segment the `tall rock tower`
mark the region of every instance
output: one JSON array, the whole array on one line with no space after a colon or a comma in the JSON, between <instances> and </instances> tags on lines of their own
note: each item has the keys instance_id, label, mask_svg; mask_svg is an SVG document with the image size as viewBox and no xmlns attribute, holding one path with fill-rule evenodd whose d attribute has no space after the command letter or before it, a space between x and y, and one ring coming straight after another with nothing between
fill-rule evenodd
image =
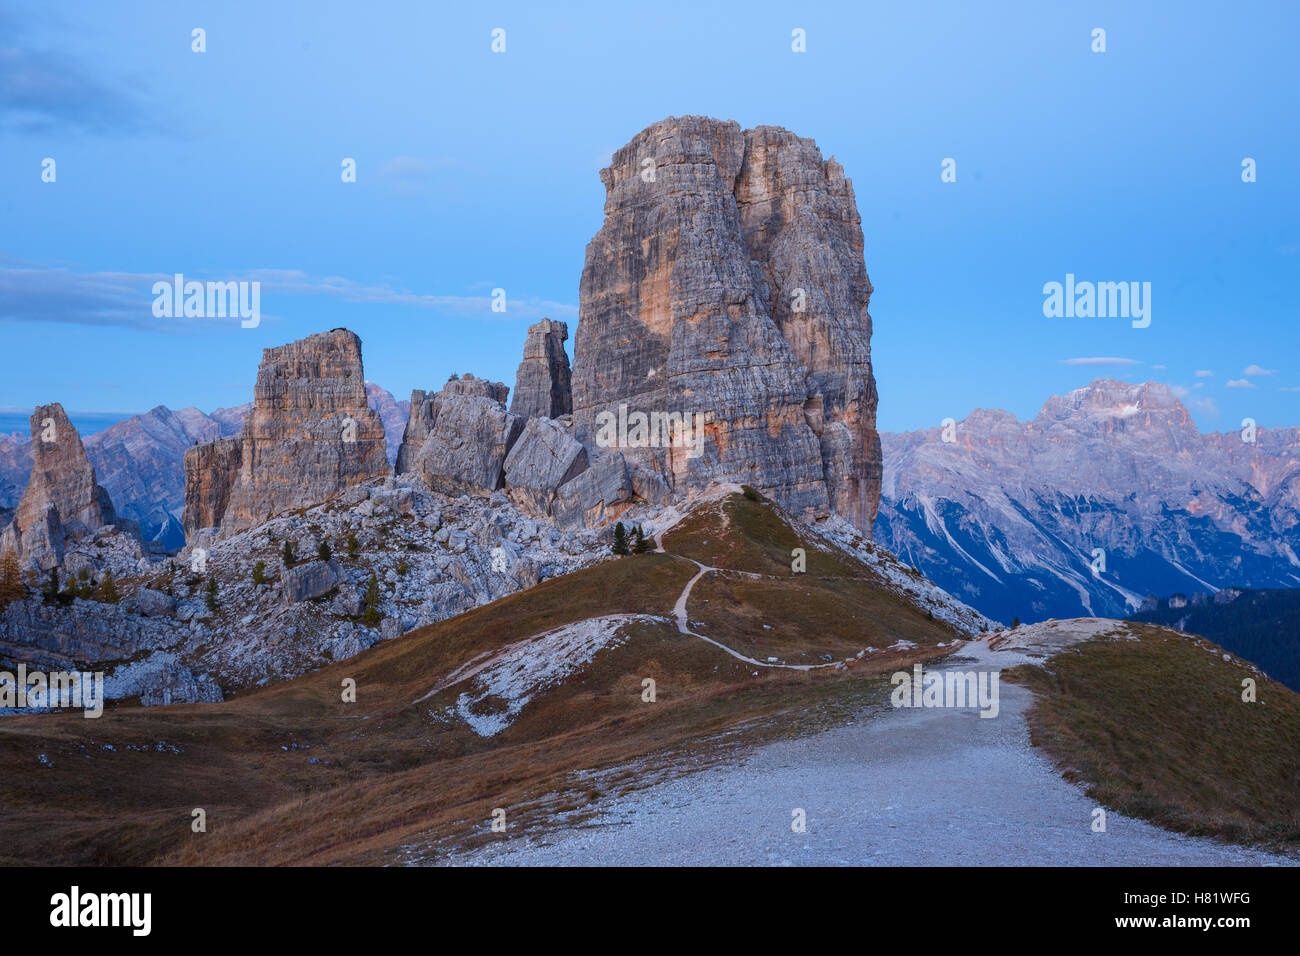
<instances>
[{"instance_id":1,"label":"tall rock tower","mask_svg":"<svg viewBox=\"0 0 1300 956\"><path fill-rule=\"evenodd\" d=\"M256 381L253 407L245 419L240 437L187 449L185 526L188 534L199 527L218 525L223 533L243 530L288 509L317 504L368 478L389 474L383 422L367 402L359 337L345 329L334 329L281 346L264 350Z\"/></svg>"},{"instance_id":2,"label":"tall rock tower","mask_svg":"<svg viewBox=\"0 0 1300 956\"><path fill-rule=\"evenodd\" d=\"M658 471L680 493L718 479L747 483L767 493L797 516L814 517L835 510L869 535L879 502L882 456L875 426L877 395L871 368L869 299L872 291L863 260L864 241L851 183L835 159L824 160L814 142L774 126L742 131L737 123L702 117L680 117L654 123L617 152L601 176L606 187L605 222L588 247L580 287L580 315L572 374L573 414L579 440L597 443L603 415L705 415L704 445L691 447L619 437L623 456Z\"/></svg>"},{"instance_id":3,"label":"tall rock tower","mask_svg":"<svg viewBox=\"0 0 1300 956\"><path fill-rule=\"evenodd\" d=\"M22 561L47 570L62 563L66 540L79 538L117 520L109 494L98 482L79 435L60 403L35 407L30 419L33 465L31 476L11 522L0 535L0 552L13 551Z\"/></svg>"}]
</instances>

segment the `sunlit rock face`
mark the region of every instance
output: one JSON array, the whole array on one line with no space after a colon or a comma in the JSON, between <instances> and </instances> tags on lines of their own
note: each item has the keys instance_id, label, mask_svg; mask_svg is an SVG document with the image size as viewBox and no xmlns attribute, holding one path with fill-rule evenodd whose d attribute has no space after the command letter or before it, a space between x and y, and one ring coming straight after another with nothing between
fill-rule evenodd
<instances>
[{"instance_id":1,"label":"sunlit rock face","mask_svg":"<svg viewBox=\"0 0 1300 956\"><path fill-rule=\"evenodd\" d=\"M809 519L835 511L869 533L877 510L881 475L879 442L874 428L877 398L870 360L870 285L863 260L863 237L851 183L835 159L824 160L814 142L773 126L743 131L735 122L683 116L654 123L617 152L601 175L607 191L604 224L587 249L580 290L580 315L572 374L573 412L578 440L590 446L612 447L600 426L619 414L629 416L631 429L619 428L615 446L635 468L654 469L678 495L720 480L743 482L769 494L795 515ZM705 416L702 441L673 441L667 424L676 414L693 423L696 413ZM637 430L638 412L648 419L644 433Z\"/></svg>"}]
</instances>

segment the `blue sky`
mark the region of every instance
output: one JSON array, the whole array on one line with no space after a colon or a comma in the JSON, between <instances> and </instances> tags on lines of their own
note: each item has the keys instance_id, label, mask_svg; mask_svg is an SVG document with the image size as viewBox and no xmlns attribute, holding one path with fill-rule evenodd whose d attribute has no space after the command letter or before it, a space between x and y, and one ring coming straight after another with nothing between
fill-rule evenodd
<instances>
[{"instance_id":1,"label":"blue sky","mask_svg":"<svg viewBox=\"0 0 1300 956\"><path fill-rule=\"evenodd\" d=\"M640 129L666 116L694 113L788 127L837 157L854 182L866 238L881 429L903 431L990 406L1032 417L1045 398L1105 376L1177 386L1203 429L1232 430L1248 415L1264 426L1300 425L1300 345L1294 282L1300 275L1300 73L1294 49L1300 6L1293 3L788 3L523 4L343 3L4 3L0 4L0 321L5 356L0 405L11 412L56 399L75 412L138 412L158 404L211 408L248 401L261 349L342 324L362 336L367 376L403 397L466 370L512 384L527 326L545 314L575 324L584 247L602 223L601 165ZM153 318L151 282L178 272L197 280L262 280L262 324ZM1070 273L1082 280L1151 282L1152 324L1141 330L1122 319L1043 317L1043 285ZM340 182L342 158L357 159L357 183ZM491 289L506 289L506 313L489 310ZM191 52L192 28L205 28L207 53ZM940 182L941 161L956 159L957 182ZM792 29L806 30L807 53L791 52ZM1256 160L1257 182L1241 182L1242 158ZM43 158L56 159L56 182L41 182ZM495 27L506 29L506 53L490 51ZM1106 53L1091 52L1096 27L1106 29Z\"/></svg>"}]
</instances>

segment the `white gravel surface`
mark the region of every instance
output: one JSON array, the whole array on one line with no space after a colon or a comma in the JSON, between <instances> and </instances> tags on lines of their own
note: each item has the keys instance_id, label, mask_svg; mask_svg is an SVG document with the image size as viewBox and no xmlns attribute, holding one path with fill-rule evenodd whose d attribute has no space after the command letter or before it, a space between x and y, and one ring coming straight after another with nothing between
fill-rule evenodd
<instances>
[{"instance_id":1,"label":"white gravel surface","mask_svg":"<svg viewBox=\"0 0 1300 956\"><path fill-rule=\"evenodd\" d=\"M516 838L504 833L498 843L438 862L477 865L1292 865L1295 860L1166 831L1108 811L1106 833L1092 832L1094 804L1030 745L1025 714L1031 695L1021 687L1002 681L999 717L982 720L975 709L892 709L816 736L759 746L737 766L719 767L677 777L598 804L600 815L581 825ZM1019 651L992 651L983 642L970 642L947 665L964 671L1011 666L1024 660ZM795 809L806 812L806 832L792 832Z\"/></svg>"}]
</instances>

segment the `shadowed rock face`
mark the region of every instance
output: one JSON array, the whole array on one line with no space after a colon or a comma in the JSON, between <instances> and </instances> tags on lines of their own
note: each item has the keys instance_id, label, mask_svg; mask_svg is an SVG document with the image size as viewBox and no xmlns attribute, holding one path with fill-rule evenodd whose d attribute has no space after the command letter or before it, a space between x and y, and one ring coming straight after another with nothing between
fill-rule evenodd
<instances>
[{"instance_id":1,"label":"shadowed rock face","mask_svg":"<svg viewBox=\"0 0 1300 956\"><path fill-rule=\"evenodd\" d=\"M812 518L834 509L869 534L880 497L880 446L875 430L876 392L870 364L870 286L863 261L863 238L851 184L835 160L823 160L814 142L773 126L744 131L736 124L696 116L666 119L639 133L600 174L607 190L604 225L588 247L582 278L572 386L575 433L584 444L609 445L600 435L601 415L607 413L707 415L702 449L654 435L638 446L634 430L619 448L630 462L655 468L679 494L721 479L749 484L769 494L795 515Z\"/></svg>"},{"instance_id":2,"label":"shadowed rock face","mask_svg":"<svg viewBox=\"0 0 1300 956\"><path fill-rule=\"evenodd\" d=\"M24 562L35 562L43 571L62 563L65 539L82 537L116 520L109 494L96 483L95 472L87 456L79 434L59 403L35 407L30 420L33 464L30 478L11 522L0 537L0 553L13 550Z\"/></svg>"},{"instance_id":3,"label":"shadowed rock face","mask_svg":"<svg viewBox=\"0 0 1300 956\"><path fill-rule=\"evenodd\" d=\"M184 497L183 528L187 539L199 528L219 527L228 504L231 491L239 478L242 459L242 442L238 436L219 439L189 448L184 452Z\"/></svg>"},{"instance_id":4,"label":"shadowed rock face","mask_svg":"<svg viewBox=\"0 0 1300 956\"><path fill-rule=\"evenodd\" d=\"M389 474L383 422L367 402L359 337L346 329L337 329L264 351L254 391L254 405L244 422L240 438L240 467L223 510L218 505L227 473L217 474L208 490L195 489L194 500L208 512L186 517L186 527L196 527L219 512L222 534L247 528L279 512L319 503L366 479ZM214 463L228 463L229 449L206 452ZM202 463L194 461L196 475Z\"/></svg>"},{"instance_id":5,"label":"shadowed rock face","mask_svg":"<svg viewBox=\"0 0 1300 956\"><path fill-rule=\"evenodd\" d=\"M522 360L518 368L510 412L526 418L535 417L557 418L572 412L571 375L568 357L563 344L568 338L567 324L546 318L528 329Z\"/></svg>"},{"instance_id":6,"label":"shadowed rock face","mask_svg":"<svg viewBox=\"0 0 1300 956\"><path fill-rule=\"evenodd\" d=\"M502 383L490 382L468 374L445 384L442 390L431 395L422 390L412 391L410 413L396 463L396 473L417 473L431 489L450 495L490 493L502 488L505 459L523 429L524 419L507 411L504 405L510 389Z\"/></svg>"}]
</instances>

